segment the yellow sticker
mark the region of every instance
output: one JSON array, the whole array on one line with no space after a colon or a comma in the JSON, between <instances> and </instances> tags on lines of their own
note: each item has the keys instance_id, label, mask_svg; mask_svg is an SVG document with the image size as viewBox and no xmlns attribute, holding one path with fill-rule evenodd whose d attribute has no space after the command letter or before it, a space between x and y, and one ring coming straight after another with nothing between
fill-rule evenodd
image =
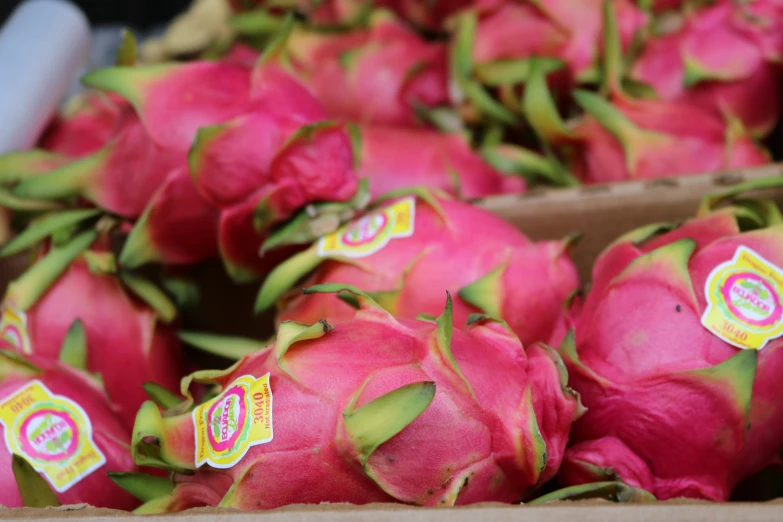
<instances>
[{"instance_id":1,"label":"yellow sticker","mask_svg":"<svg viewBox=\"0 0 783 522\"><path fill-rule=\"evenodd\" d=\"M737 249L732 260L717 266L708 277L705 286L705 295L708 305L701 319L702 324L717 336L733 346L744 349L762 349L771 340L783 335L783 307L780 302L783 291L783 270L771 263L749 248L742 246Z\"/></svg>"},{"instance_id":2,"label":"yellow sticker","mask_svg":"<svg viewBox=\"0 0 783 522\"><path fill-rule=\"evenodd\" d=\"M0 312L0 338L5 340L18 349L25 353L32 353L32 350L27 327L27 317L26 313L17 309L10 301L5 301Z\"/></svg>"},{"instance_id":3,"label":"yellow sticker","mask_svg":"<svg viewBox=\"0 0 783 522\"><path fill-rule=\"evenodd\" d=\"M391 239L409 237L414 234L415 208L415 198L409 197L367 215L320 239L318 245L318 256L325 257L336 255L352 258L360 258L368 256L379 251L387 245Z\"/></svg>"},{"instance_id":4,"label":"yellow sticker","mask_svg":"<svg viewBox=\"0 0 783 522\"><path fill-rule=\"evenodd\" d=\"M223 469L232 467L240 461L251 447L273 441L272 407L273 399L270 383L270 373L257 379L248 375L239 378L217 397L195 408L193 414L195 429L196 454L195 458L197 467L207 464L215 468Z\"/></svg>"},{"instance_id":5,"label":"yellow sticker","mask_svg":"<svg viewBox=\"0 0 783 522\"><path fill-rule=\"evenodd\" d=\"M92 427L89 417L79 405L66 397L54 394L40 381L34 380L4 399L0 405L0 422L4 428L6 446L10 452L24 457L36 471L42 474L56 492L62 493L105 464L106 458L92 440Z\"/></svg>"}]
</instances>

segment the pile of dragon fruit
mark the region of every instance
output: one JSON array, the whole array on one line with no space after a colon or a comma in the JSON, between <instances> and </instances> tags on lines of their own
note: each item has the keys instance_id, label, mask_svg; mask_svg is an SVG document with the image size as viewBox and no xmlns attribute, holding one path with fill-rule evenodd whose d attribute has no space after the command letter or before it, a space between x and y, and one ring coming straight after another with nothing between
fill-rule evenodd
<instances>
[{"instance_id":1,"label":"pile of dragon fruit","mask_svg":"<svg viewBox=\"0 0 783 522\"><path fill-rule=\"evenodd\" d=\"M256 1L197 0L160 38L141 43L126 32L114 66L90 72L81 80L87 89L66 103L35 149L0 155L0 257L29 260L29 266L7 286L0 310L0 416L5 446L0 445L1 505L40 507L83 503L150 514L207 506L260 510L293 504L394 502L426 506L449 506L491 501L529 505L596 497L640 503L684 497L719 502L739 498L783 495L783 213L773 201L757 198L754 190L783 185L783 177L737 186L706 198L689 221L651 224L618 237L597 257L590 281L580 280L571 252L580 234L537 242L471 200L541 185L552 187L704 173L771 162L761 143L778 123L783 77L783 1L540 0ZM256 314L259 336L235 326L238 308Z\"/></svg>"}]
</instances>

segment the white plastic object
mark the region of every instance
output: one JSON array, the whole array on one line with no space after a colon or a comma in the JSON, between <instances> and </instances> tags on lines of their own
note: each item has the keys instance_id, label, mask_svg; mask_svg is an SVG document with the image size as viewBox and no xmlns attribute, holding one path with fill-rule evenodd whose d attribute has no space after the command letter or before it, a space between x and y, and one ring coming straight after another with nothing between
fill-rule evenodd
<instances>
[{"instance_id":1,"label":"white plastic object","mask_svg":"<svg viewBox=\"0 0 783 522\"><path fill-rule=\"evenodd\" d=\"M87 19L78 7L65 0L27 0L16 9L0 31L0 154L13 150L30 148L37 142L42 132L75 79L83 71L89 57L90 29Z\"/></svg>"}]
</instances>

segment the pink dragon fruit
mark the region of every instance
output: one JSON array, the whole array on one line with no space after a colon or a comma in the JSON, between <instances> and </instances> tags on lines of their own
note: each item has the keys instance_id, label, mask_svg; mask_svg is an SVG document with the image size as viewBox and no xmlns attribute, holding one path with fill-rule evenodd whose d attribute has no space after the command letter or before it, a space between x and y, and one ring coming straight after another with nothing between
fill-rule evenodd
<instances>
[{"instance_id":1,"label":"pink dragon fruit","mask_svg":"<svg viewBox=\"0 0 783 522\"><path fill-rule=\"evenodd\" d=\"M286 52L299 76L308 84L330 116L347 119L367 124L414 126L420 123L417 108L429 109L448 103L447 50L444 44L428 42L405 26L388 12L380 11L374 14L368 28L340 34L323 34L300 29L294 31L288 41Z\"/></svg>"},{"instance_id":2,"label":"pink dragon fruit","mask_svg":"<svg viewBox=\"0 0 783 522\"><path fill-rule=\"evenodd\" d=\"M578 176L587 183L621 181L631 179L646 179L720 171L726 169L768 164L770 160L768 154L747 135L741 125L725 123L720 117L688 103L651 100L637 100L622 96L615 96L611 103L592 93L577 90L574 94L576 101L589 113L575 130L579 137L578 156L572 167Z\"/></svg>"},{"instance_id":3,"label":"pink dragon fruit","mask_svg":"<svg viewBox=\"0 0 783 522\"><path fill-rule=\"evenodd\" d=\"M650 40L630 72L632 78L652 86L659 97L665 100L676 100L712 111L718 116L727 113L737 117L754 135L765 135L775 126L780 114L781 71L779 65L771 61L760 42L762 28L746 23L739 27L737 18L755 16L748 6L725 3L697 11L686 16L680 29L672 33ZM776 16L783 16L783 10L778 9Z\"/></svg>"},{"instance_id":4,"label":"pink dragon fruit","mask_svg":"<svg viewBox=\"0 0 783 522\"><path fill-rule=\"evenodd\" d=\"M132 472L135 468L130 452L130 435L115 416L104 390L94 378L59 361L19 354L0 339L0 396L2 400L0 419L6 442L0 450L0 468L5 470L4 487L0 493L0 503L7 508L28 506L38 507L86 503L93 506L128 510L138 505L138 501L112 483L106 475L107 470ZM78 351L77 341L72 334L68 345Z\"/></svg>"},{"instance_id":5,"label":"pink dragon fruit","mask_svg":"<svg viewBox=\"0 0 783 522\"><path fill-rule=\"evenodd\" d=\"M135 218L142 214L150 199L164 181L171 170L184 163L183 153L165 148L152 141L142 121L133 112L127 112L118 123L115 134L106 146L94 154L83 157L47 172L26 176L11 192L21 198L53 200L79 196L108 211L129 218Z\"/></svg>"},{"instance_id":6,"label":"pink dragon fruit","mask_svg":"<svg viewBox=\"0 0 783 522\"><path fill-rule=\"evenodd\" d=\"M576 153L572 161L572 170L584 181L589 183L644 179L719 171L727 168L759 165L769 163L769 157L747 134L741 124L735 121L727 123L719 116L687 103L649 99L632 99L621 90L620 72L622 60L615 14L611 4L607 2L604 10L605 24L604 83L611 95L611 102L594 93L578 90L573 93L574 100L588 113L573 129L561 122L556 111L528 111L528 117L536 129L556 129L548 138L575 145ZM538 106L555 106L551 99Z\"/></svg>"},{"instance_id":7,"label":"pink dragon fruit","mask_svg":"<svg viewBox=\"0 0 783 522\"><path fill-rule=\"evenodd\" d=\"M363 293L348 286L349 296L362 307L352 320L333 327L324 320L311 325L283 322L275 343L226 370L197 372L185 382L216 384L221 395L188 412L188 402L162 414L152 402L141 407L134 429L133 452L136 463L174 470L174 492L141 506L139 513L178 511L194 506L213 505L243 509L270 509L293 503L350 502L356 504L393 501L430 506L464 504L486 501L514 502L553 475L560 462L571 422L579 410L576 397L566 386L566 375L555 352L540 344L524 348L504 324L482 316L466 330L452 329L450 307L432 322L395 319ZM339 285L325 285L310 291L337 291L347 289Z\"/></svg>"},{"instance_id":8,"label":"pink dragon fruit","mask_svg":"<svg viewBox=\"0 0 783 522\"><path fill-rule=\"evenodd\" d=\"M559 479L567 485L611 478L648 490L659 499L687 496L725 502L738 482L761 469L783 450L783 396L779 384L783 363L780 315L783 217L773 203L739 199L732 207L712 208L734 194L766 185L780 185L779 179L762 184L749 183L707 200L698 217L678 227L656 223L621 236L600 255L593 269L593 285L573 334L560 347L574 387L581 395L588 412L575 425Z\"/></svg>"},{"instance_id":9,"label":"pink dragon fruit","mask_svg":"<svg viewBox=\"0 0 783 522\"><path fill-rule=\"evenodd\" d=\"M220 216L219 209L202 198L195 188L187 168L179 168L172 171L151 199L144 212L130 232L119 260L122 266L135 266L150 262L163 260L168 264L189 264L218 257L218 229Z\"/></svg>"},{"instance_id":10,"label":"pink dragon fruit","mask_svg":"<svg viewBox=\"0 0 783 522\"><path fill-rule=\"evenodd\" d=\"M118 123L118 129L109 144L98 152L51 172L24 181L15 187L14 194L21 197L55 199L80 194L103 209L131 218L139 217L173 169L186 165L187 154L197 130L201 127L235 116L248 108L251 70L237 65L205 62L195 62L187 65L159 65L143 67L115 67L91 72L82 81L89 86L118 93L131 103L138 114L130 112Z\"/></svg>"},{"instance_id":11,"label":"pink dragon fruit","mask_svg":"<svg viewBox=\"0 0 783 522\"><path fill-rule=\"evenodd\" d=\"M449 17L460 9L470 6L476 0L436 0L425 2L417 0L301 0L295 1L288 4L307 16L309 22L317 26L350 26L359 22L370 13L373 8L389 9L403 19L419 27L436 31L444 28ZM229 0L233 9L238 12L249 11L266 7L276 14L282 8L273 6L276 2L265 0Z\"/></svg>"},{"instance_id":12,"label":"pink dragon fruit","mask_svg":"<svg viewBox=\"0 0 783 522\"><path fill-rule=\"evenodd\" d=\"M122 115L128 108L127 102L116 96L109 96L100 92L87 91L69 100L64 109L54 120L45 132L40 144L43 149L62 154L72 158L80 158L97 152L107 144L114 135L116 126Z\"/></svg>"},{"instance_id":13,"label":"pink dragon fruit","mask_svg":"<svg viewBox=\"0 0 783 522\"><path fill-rule=\"evenodd\" d=\"M505 61L523 60L535 57L548 57L560 60L566 64L573 77L578 80L593 75L600 49L602 29L601 7L605 0L546 0L526 3L504 0L480 0L475 3L476 12L479 18L472 47L472 61L480 66ZM617 10L622 46L629 46L636 32L646 23L646 16L629 0L617 0L612 2Z\"/></svg>"},{"instance_id":14,"label":"pink dragon fruit","mask_svg":"<svg viewBox=\"0 0 783 522\"><path fill-rule=\"evenodd\" d=\"M357 189L350 141L344 131L324 121L325 113L316 100L294 79L278 67L262 61L255 69L233 63L196 62L138 67L115 67L92 72L83 79L87 85L119 94L136 109L124 118L116 137L101 151L51 172L23 180L12 190L17 197L53 199L80 194L102 208L130 218L140 218L121 255L122 265L132 268L147 262L192 263L223 253L228 270L241 279L263 273L264 260L259 259L258 251L265 238L265 229L313 201L350 201ZM182 231L199 229L198 237ZM188 171L196 183L189 187ZM323 158L320 164L314 165L314 157ZM257 217L265 211L265 222Z\"/></svg>"},{"instance_id":15,"label":"pink dragon fruit","mask_svg":"<svg viewBox=\"0 0 783 522\"><path fill-rule=\"evenodd\" d=\"M147 398L141 386L148 381L176 391L183 370L180 343L172 329L165 324L175 318L176 310L162 292L138 276L116 272L116 262L108 247L109 237L87 230L61 245L46 248L39 259L23 274L10 284L2 304L0 335L22 352L50 359L60 358L63 338L74 321L79 320L83 323L86 336L87 349L83 363L88 370L100 374L122 420L130 427L137 407ZM38 229L28 228L28 236L34 230L61 231L96 214L88 210L51 214L38 223ZM4 253L12 253L24 247L16 241L5 246Z\"/></svg>"},{"instance_id":16,"label":"pink dragon fruit","mask_svg":"<svg viewBox=\"0 0 783 522\"><path fill-rule=\"evenodd\" d=\"M308 249L279 265L266 280L258 297L257 310L261 311L274 304L296 281L316 267L316 272L303 283L305 287L323 283L344 283L363 288L396 317L414 319L419 312L436 313L442 305L443 291L458 293L454 308L456 324L464 324L472 313L486 313L505 320L525 346L535 342L546 342L556 346L562 339L566 329L557 327L565 320L563 304L579 285L577 272L567 253L570 240L533 243L517 229L489 212L430 191L417 191L418 196L412 195L388 204L320 240ZM354 316L355 309L330 294L305 295L295 292L282 301L277 320L311 323L324 318L334 322L343 322ZM455 270L445 270L446 266L460 267Z\"/></svg>"},{"instance_id":17,"label":"pink dragon fruit","mask_svg":"<svg viewBox=\"0 0 783 522\"><path fill-rule=\"evenodd\" d=\"M419 186L435 188L460 198L471 199L505 193L522 193L527 188L524 179L517 176L507 176L494 169L472 150L464 138L456 134L446 134L424 129L407 129L373 126L359 127L358 136L360 142L359 163L357 169L358 177L368 179L371 193L377 197L389 191Z\"/></svg>"}]
</instances>

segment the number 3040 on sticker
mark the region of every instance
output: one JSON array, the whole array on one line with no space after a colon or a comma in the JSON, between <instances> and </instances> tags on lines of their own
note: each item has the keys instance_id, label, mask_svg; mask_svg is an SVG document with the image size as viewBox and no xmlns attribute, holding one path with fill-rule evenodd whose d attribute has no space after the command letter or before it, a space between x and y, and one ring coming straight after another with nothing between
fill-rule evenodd
<instances>
[{"instance_id":1,"label":"number 3040 on sticker","mask_svg":"<svg viewBox=\"0 0 783 522\"><path fill-rule=\"evenodd\" d=\"M702 324L714 334L728 343L743 349L762 349L771 340L783 335L783 305L781 304L783 292L783 270L771 263L749 248L741 246L736 251L732 260L717 266L707 279L705 286L705 296L708 305L702 317Z\"/></svg>"},{"instance_id":2,"label":"number 3040 on sticker","mask_svg":"<svg viewBox=\"0 0 783 522\"><path fill-rule=\"evenodd\" d=\"M238 378L217 397L195 408L193 412L196 449L195 461L197 467L207 464L216 468L231 468L240 461L251 447L273 441L273 399L270 383L270 373L258 378L248 375Z\"/></svg>"}]
</instances>

